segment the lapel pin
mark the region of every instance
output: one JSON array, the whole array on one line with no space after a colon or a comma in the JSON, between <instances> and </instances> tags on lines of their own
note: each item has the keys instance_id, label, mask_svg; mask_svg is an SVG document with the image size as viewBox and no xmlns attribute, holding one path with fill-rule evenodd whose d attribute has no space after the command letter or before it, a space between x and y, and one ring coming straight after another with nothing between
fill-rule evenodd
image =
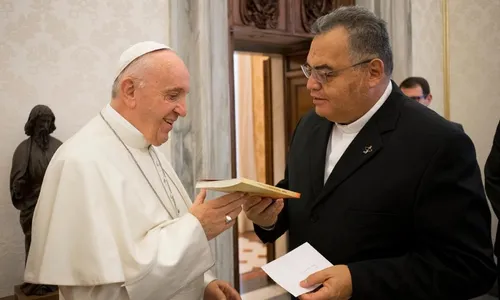
<instances>
[{"instance_id":1,"label":"lapel pin","mask_svg":"<svg viewBox=\"0 0 500 300\"><path fill-rule=\"evenodd\" d=\"M363 154L367 154L373 151L372 145L368 145L370 146L365 146L364 151L363 149Z\"/></svg>"}]
</instances>

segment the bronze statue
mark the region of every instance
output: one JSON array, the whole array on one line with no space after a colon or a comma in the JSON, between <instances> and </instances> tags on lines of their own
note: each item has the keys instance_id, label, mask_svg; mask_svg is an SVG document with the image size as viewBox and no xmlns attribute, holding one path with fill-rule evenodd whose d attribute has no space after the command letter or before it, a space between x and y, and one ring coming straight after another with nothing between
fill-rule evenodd
<instances>
[{"instance_id":1,"label":"bronze statue","mask_svg":"<svg viewBox=\"0 0 500 300\"><path fill-rule=\"evenodd\" d=\"M25 262L28 256L31 240L31 229L33 215L40 191L42 182L45 172L52 157L58 148L63 143L50 135L56 130L55 121L55 116L49 107L42 105L36 105L31 111L24 128L25 133L29 138L20 143L14 152L11 172L10 177L10 189L12 202L16 209L20 210L20 223L25 236ZM25 295L44 295L58 290L56 286L25 283L20 287Z\"/></svg>"}]
</instances>

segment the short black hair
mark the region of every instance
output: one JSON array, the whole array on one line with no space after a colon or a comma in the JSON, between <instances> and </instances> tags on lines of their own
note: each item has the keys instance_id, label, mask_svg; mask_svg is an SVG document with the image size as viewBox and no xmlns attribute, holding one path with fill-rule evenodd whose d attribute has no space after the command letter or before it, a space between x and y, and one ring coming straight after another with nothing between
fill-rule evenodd
<instances>
[{"instance_id":1,"label":"short black hair","mask_svg":"<svg viewBox=\"0 0 500 300\"><path fill-rule=\"evenodd\" d=\"M393 69L393 56L389 36L387 29L386 22L369 10L360 6L343 6L319 18L318 18L312 26L311 31L313 34L318 35L328 32L339 26L344 27L347 31L349 35L349 50L351 55L351 59L359 61L375 56L383 61L385 74L391 76Z\"/></svg>"},{"instance_id":2,"label":"short black hair","mask_svg":"<svg viewBox=\"0 0 500 300\"><path fill-rule=\"evenodd\" d=\"M400 83L400 88L413 88L419 85L422 89L424 96L426 96L430 94L430 88L429 84L426 79L425 79L421 77L409 77Z\"/></svg>"}]
</instances>

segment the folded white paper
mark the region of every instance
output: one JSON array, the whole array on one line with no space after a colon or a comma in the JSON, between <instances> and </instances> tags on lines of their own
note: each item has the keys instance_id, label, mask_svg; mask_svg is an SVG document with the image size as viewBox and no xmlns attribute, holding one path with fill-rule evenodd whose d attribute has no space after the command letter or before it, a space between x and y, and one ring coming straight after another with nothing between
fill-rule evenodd
<instances>
[{"instance_id":1,"label":"folded white paper","mask_svg":"<svg viewBox=\"0 0 500 300\"><path fill-rule=\"evenodd\" d=\"M281 257L263 266L262 269L278 284L295 297L311 291L318 287L318 285L305 289L300 286L300 282L316 272L332 266L334 266L307 242Z\"/></svg>"}]
</instances>

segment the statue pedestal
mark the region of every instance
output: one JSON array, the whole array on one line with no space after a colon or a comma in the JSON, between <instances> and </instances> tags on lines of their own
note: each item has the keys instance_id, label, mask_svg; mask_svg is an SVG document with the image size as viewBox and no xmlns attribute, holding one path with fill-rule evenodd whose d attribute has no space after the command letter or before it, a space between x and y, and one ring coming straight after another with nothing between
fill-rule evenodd
<instances>
[{"instance_id":1,"label":"statue pedestal","mask_svg":"<svg viewBox=\"0 0 500 300\"><path fill-rule=\"evenodd\" d=\"M42 296L26 296L22 291L19 284L14 289L14 299L17 300L59 300L59 295L58 291Z\"/></svg>"}]
</instances>

